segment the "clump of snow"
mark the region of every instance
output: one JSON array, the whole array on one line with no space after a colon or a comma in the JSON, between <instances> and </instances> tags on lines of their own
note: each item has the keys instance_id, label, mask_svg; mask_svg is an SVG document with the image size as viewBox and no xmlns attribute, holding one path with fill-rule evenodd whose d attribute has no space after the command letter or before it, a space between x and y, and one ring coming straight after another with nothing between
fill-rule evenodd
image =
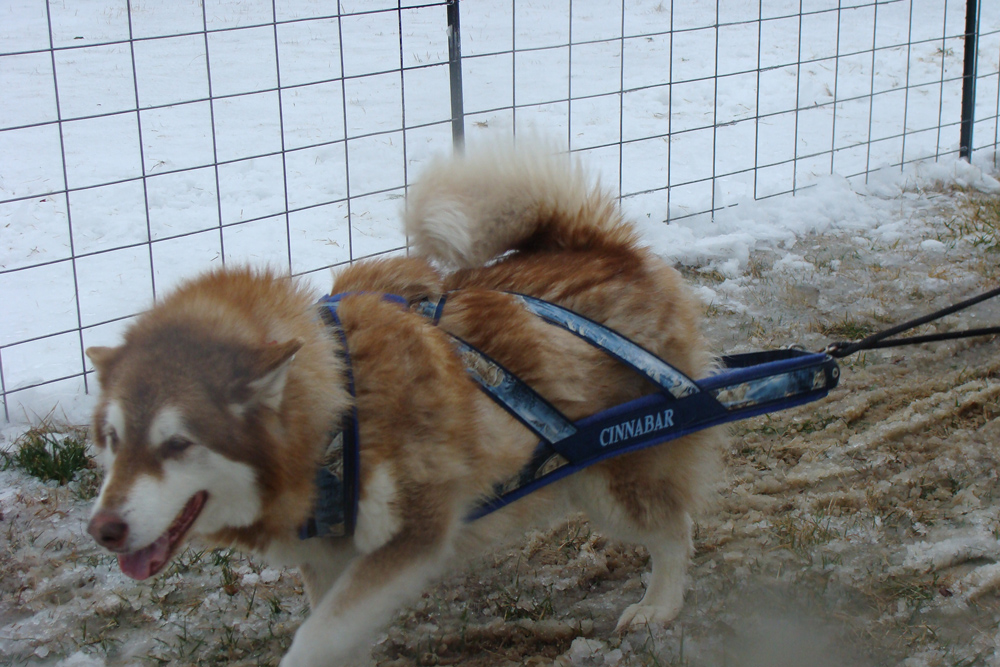
<instances>
[{"instance_id":1,"label":"clump of snow","mask_svg":"<svg viewBox=\"0 0 1000 667\"><path fill-rule=\"evenodd\" d=\"M921 541L907 546L905 560L902 566L914 569L928 571L941 570L958 563L984 558L1000 558L1000 542L993 536L971 534L942 539L932 542Z\"/></svg>"},{"instance_id":2,"label":"clump of snow","mask_svg":"<svg viewBox=\"0 0 1000 667\"><path fill-rule=\"evenodd\" d=\"M919 245L920 249L926 252L937 254L939 253L943 253L947 250L947 246L942 242L935 239L928 239L923 241Z\"/></svg>"},{"instance_id":3,"label":"clump of snow","mask_svg":"<svg viewBox=\"0 0 1000 667\"><path fill-rule=\"evenodd\" d=\"M57 663L56 667L104 667L107 663L103 660L91 655L86 654L82 651L78 651L65 659Z\"/></svg>"}]
</instances>

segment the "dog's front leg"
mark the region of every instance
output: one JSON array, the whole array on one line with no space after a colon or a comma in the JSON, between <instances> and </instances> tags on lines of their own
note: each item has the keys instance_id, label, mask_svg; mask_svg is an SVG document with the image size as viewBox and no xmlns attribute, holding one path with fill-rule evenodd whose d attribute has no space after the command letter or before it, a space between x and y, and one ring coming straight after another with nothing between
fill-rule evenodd
<instances>
[{"instance_id":1,"label":"dog's front leg","mask_svg":"<svg viewBox=\"0 0 1000 667\"><path fill-rule=\"evenodd\" d=\"M273 543L261 555L274 566L299 568L311 609L315 609L325 595L360 553L351 540L344 538L315 538L301 540L296 536L287 540Z\"/></svg>"},{"instance_id":2,"label":"dog's front leg","mask_svg":"<svg viewBox=\"0 0 1000 667\"><path fill-rule=\"evenodd\" d=\"M299 564L299 568L311 609L317 609L321 601L357 556L358 552L348 540L341 539L323 540L326 548L322 550L319 557L314 557Z\"/></svg>"},{"instance_id":3,"label":"dog's front leg","mask_svg":"<svg viewBox=\"0 0 1000 667\"><path fill-rule=\"evenodd\" d=\"M383 546L368 554L359 556L315 606L310 616L297 631L291 647L280 663L281 667L314 667L339 665L365 644L399 606L422 590L429 580L441 572L448 553L443 541L429 541L426 535L420 537L409 535L404 531Z\"/></svg>"}]
</instances>

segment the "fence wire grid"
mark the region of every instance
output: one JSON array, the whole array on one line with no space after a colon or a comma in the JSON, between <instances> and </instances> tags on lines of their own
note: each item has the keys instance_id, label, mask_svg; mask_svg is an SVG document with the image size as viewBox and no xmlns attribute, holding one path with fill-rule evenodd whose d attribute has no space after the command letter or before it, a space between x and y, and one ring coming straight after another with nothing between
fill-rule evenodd
<instances>
[{"instance_id":1,"label":"fence wire grid","mask_svg":"<svg viewBox=\"0 0 1000 667\"><path fill-rule=\"evenodd\" d=\"M88 392L94 379L83 349L117 342L129 320L185 277L225 263L248 262L280 267L325 291L332 266L407 249L398 216L408 183L431 156L449 151L454 141L530 130L580 154L619 195L628 214L666 221L701 216L708 225L714 212L750 200L792 193L832 173L863 181L875 170L961 154L995 163L1000 115L1000 4L975 0L606 0L389 2L380 0L92 0L85 3L15 0L0 10L0 342L0 392L5 420L36 417L36 406Z\"/></svg>"}]
</instances>

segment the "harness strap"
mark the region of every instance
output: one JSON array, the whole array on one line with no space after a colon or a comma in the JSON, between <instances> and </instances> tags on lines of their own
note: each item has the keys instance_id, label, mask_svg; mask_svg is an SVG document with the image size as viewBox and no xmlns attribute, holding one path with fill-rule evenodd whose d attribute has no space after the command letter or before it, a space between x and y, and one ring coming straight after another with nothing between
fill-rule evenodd
<instances>
[{"instance_id":1,"label":"harness strap","mask_svg":"<svg viewBox=\"0 0 1000 667\"><path fill-rule=\"evenodd\" d=\"M525 309L546 321L565 329L612 356L648 378L675 398L681 398L700 391L698 385L684 374L652 353L615 331L586 317L550 302L522 294L510 293Z\"/></svg>"},{"instance_id":2,"label":"harness strap","mask_svg":"<svg viewBox=\"0 0 1000 667\"><path fill-rule=\"evenodd\" d=\"M559 452L559 443L575 434L577 430L565 416L543 397L496 361L457 336L450 335L468 372L476 381L485 393L544 441Z\"/></svg>"},{"instance_id":3,"label":"harness strap","mask_svg":"<svg viewBox=\"0 0 1000 667\"><path fill-rule=\"evenodd\" d=\"M315 480L317 496L312 515L306 519L299 528L299 539L318 537L341 537L353 535L355 529L359 497L359 487L360 439L355 384L348 343L338 312L339 304L344 297L364 293L355 292L323 297L319 302L319 313L324 323L335 331L340 343L340 353L343 357L349 393L352 399L351 407L337 430L331 434L331 438L318 467ZM380 294L383 299L407 307L407 301L398 295Z\"/></svg>"},{"instance_id":4,"label":"harness strap","mask_svg":"<svg viewBox=\"0 0 1000 667\"><path fill-rule=\"evenodd\" d=\"M565 449L558 444L576 433L577 428L565 416L532 388L488 355L454 334L448 333L468 373L491 399L519 421L554 451L566 455ZM439 322L448 294L446 293L436 301L424 300L414 306L414 311L430 319L436 326Z\"/></svg>"},{"instance_id":5,"label":"harness strap","mask_svg":"<svg viewBox=\"0 0 1000 667\"><path fill-rule=\"evenodd\" d=\"M577 430L570 421L537 392L484 353L457 336L449 333L459 350L469 372L483 389L496 403L514 416L557 452L571 461L580 457L575 450L559 444L563 440L574 435ZM558 305L528 295L507 292L515 301L529 312L551 324L567 330L628 366L660 387L668 398L679 399L700 392L698 384L674 367L614 330ZM438 325L448 296L447 292L435 301L425 300L415 305L414 310Z\"/></svg>"},{"instance_id":6,"label":"harness strap","mask_svg":"<svg viewBox=\"0 0 1000 667\"><path fill-rule=\"evenodd\" d=\"M661 393L650 394L577 421L577 433L561 444L572 451L572 459L553 454L542 446L537 449L530 463L515 477L497 486L492 497L486 499L465 518L472 521L503 507L546 485L605 460L685 436L710 427L804 404L822 398L838 383L839 371L835 361L829 355L808 353L796 349L726 357L729 367L721 373L699 381L702 390L680 399L674 399Z\"/></svg>"}]
</instances>

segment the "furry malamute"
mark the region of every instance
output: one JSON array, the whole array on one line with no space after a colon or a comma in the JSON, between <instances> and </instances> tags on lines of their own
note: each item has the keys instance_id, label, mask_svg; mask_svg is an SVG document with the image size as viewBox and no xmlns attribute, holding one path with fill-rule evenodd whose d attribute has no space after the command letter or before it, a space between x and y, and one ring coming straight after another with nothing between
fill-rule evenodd
<instances>
[{"instance_id":1,"label":"furry malamute","mask_svg":"<svg viewBox=\"0 0 1000 667\"><path fill-rule=\"evenodd\" d=\"M691 543L691 514L709 495L717 476L721 434L715 428L597 464L469 524L463 518L501 482L517 474L531 458L538 439L480 390L463 367L447 332L455 334L503 364L574 421L655 390L650 383L582 340L527 313L504 290L549 300L613 328L693 377L705 376L711 362L698 328L699 307L673 269L641 246L610 195L594 186L568 157L495 147L474 155L435 162L409 194L405 223L417 257L366 261L347 268L336 277L333 293L352 292L338 307L354 385L360 436L360 486L356 527L351 537L300 539L299 528L313 510L317 464L353 401L339 335L319 318L315 296L286 277L249 269L217 270L183 285L130 325L121 346L89 348L101 389L92 429L107 474L88 527L93 539L117 555L122 571L139 580L158 574L187 539L197 535L217 545L235 545L300 569L312 609L281 665L338 664L429 582L486 545L581 510L607 535L647 546L653 570L643 599L624 610L618 628L672 621L682 608ZM451 292L439 325L380 296L390 292L412 303Z\"/></svg>"}]
</instances>

